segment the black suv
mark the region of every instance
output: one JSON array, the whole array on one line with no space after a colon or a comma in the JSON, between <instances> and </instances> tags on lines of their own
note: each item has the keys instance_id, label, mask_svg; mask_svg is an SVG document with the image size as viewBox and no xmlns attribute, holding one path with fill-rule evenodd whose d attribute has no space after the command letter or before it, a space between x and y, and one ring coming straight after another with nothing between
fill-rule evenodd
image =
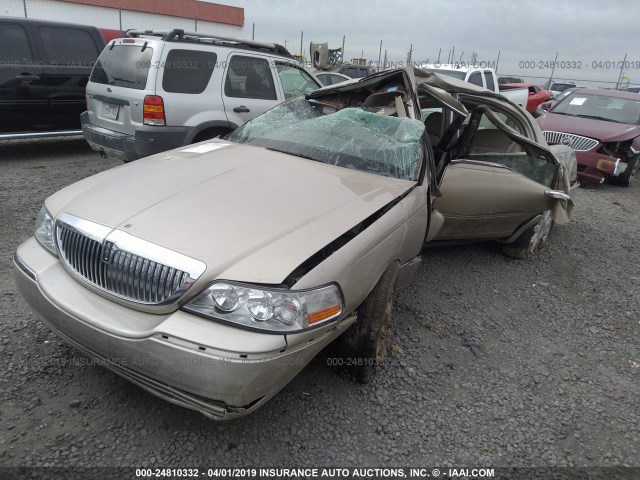
<instances>
[{"instance_id":1,"label":"black suv","mask_svg":"<svg viewBox=\"0 0 640 480\"><path fill-rule=\"evenodd\" d=\"M86 108L85 99L85 89L92 67L106 43L98 29L90 26L0 16L0 139L6 139L75 134L81 134L80 115Z\"/></svg>"}]
</instances>

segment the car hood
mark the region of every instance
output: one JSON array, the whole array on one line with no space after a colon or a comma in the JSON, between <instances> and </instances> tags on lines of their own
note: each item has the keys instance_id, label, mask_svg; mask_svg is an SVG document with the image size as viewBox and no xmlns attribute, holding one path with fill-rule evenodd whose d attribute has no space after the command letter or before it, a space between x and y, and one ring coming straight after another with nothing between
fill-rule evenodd
<instances>
[{"instance_id":1,"label":"car hood","mask_svg":"<svg viewBox=\"0 0 640 480\"><path fill-rule=\"evenodd\" d=\"M602 142L622 141L630 139L640 135L640 126L605 121L586 118L556 114L552 112L548 112L537 119L539 124L543 131L555 131L575 134L596 139Z\"/></svg>"},{"instance_id":2,"label":"car hood","mask_svg":"<svg viewBox=\"0 0 640 480\"><path fill-rule=\"evenodd\" d=\"M334 240L411 188L415 183L329 165L252 146L217 142L206 144L223 146L207 153L193 152L191 147L167 152L108 171L72 185L47 199L47 207L54 216L63 212L113 228L202 261L208 266L203 278L216 278L278 285L299 265Z\"/></svg>"}]
</instances>

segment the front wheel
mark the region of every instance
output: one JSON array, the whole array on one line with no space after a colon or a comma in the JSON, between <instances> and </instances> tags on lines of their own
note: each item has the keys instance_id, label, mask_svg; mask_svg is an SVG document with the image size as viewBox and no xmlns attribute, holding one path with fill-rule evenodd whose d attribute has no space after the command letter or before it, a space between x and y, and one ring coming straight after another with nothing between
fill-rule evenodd
<instances>
[{"instance_id":1,"label":"front wheel","mask_svg":"<svg viewBox=\"0 0 640 480\"><path fill-rule=\"evenodd\" d=\"M503 246L503 254L511 258L519 259L523 260L528 258L544 247L554 224L550 210L543 212L540 220L534 225L521 234L514 242Z\"/></svg>"},{"instance_id":2,"label":"front wheel","mask_svg":"<svg viewBox=\"0 0 640 480\"><path fill-rule=\"evenodd\" d=\"M368 383L376 368L384 360L387 350L387 341L391 331L391 316L394 294L394 287L399 269L399 262L394 262L385 271L374 288L357 310L357 321L339 339L340 353L343 358L344 364L358 382L363 383Z\"/></svg>"}]
</instances>

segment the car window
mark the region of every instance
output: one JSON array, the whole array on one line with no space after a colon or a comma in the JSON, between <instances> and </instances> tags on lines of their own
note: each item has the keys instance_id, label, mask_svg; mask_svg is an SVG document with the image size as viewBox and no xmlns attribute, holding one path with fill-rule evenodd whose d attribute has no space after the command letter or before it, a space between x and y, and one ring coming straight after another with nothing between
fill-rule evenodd
<instances>
[{"instance_id":1,"label":"car window","mask_svg":"<svg viewBox=\"0 0 640 480\"><path fill-rule=\"evenodd\" d=\"M90 76L90 81L96 83L112 85L134 89L143 89L146 87L148 71L151 65L151 60L153 53L153 48L149 47L142 51L140 46L130 45L114 45L116 46L106 48L100 56Z\"/></svg>"},{"instance_id":2,"label":"car window","mask_svg":"<svg viewBox=\"0 0 640 480\"><path fill-rule=\"evenodd\" d=\"M468 82L475 85L482 87L483 86L482 79L480 72L475 72L470 75Z\"/></svg>"},{"instance_id":3,"label":"car window","mask_svg":"<svg viewBox=\"0 0 640 480\"><path fill-rule=\"evenodd\" d=\"M332 84L332 76L328 74L316 74L316 77L320 83L324 86L327 86Z\"/></svg>"},{"instance_id":4,"label":"car window","mask_svg":"<svg viewBox=\"0 0 640 480\"><path fill-rule=\"evenodd\" d=\"M350 67L339 72L352 78L357 78L357 69L354 67Z\"/></svg>"},{"instance_id":5,"label":"car window","mask_svg":"<svg viewBox=\"0 0 640 480\"><path fill-rule=\"evenodd\" d=\"M276 65L278 74L280 78L284 93L286 99L295 96L311 92L319 88L317 84L308 73L301 69L292 65L284 63L277 63Z\"/></svg>"},{"instance_id":6,"label":"car window","mask_svg":"<svg viewBox=\"0 0 640 480\"><path fill-rule=\"evenodd\" d=\"M6 24L2 23L0 26L0 69L3 65L18 64L27 64L33 62L30 46L26 32L22 26L14 24Z\"/></svg>"},{"instance_id":7,"label":"car window","mask_svg":"<svg viewBox=\"0 0 640 480\"><path fill-rule=\"evenodd\" d=\"M493 118L486 113L482 113L477 129L471 140L469 151L463 158L502 165L536 182L546 186L551 186L555 176L557 166L544 157L536 154L532 154L526 144L510 137L503 129L499 128ZM500 112L491 112L501 121L517 131L519 122Z\"/></svg>"},{"instance_id":8,"label":"car window","mask_svg":"<svg viewBox=\"0 0 640 480\"><path fill-rule=\"evenodd\" d=\"M570 95L560 103L553 109L553 114L558 114L627 124L638 124L640 120L640 100L633 100L603 95L584 93L580 91L576 91Z\"/></svg>"},{"instance_id":9,"label":"car window","mask_svg":"<svg viewBox=\"0 0 640 480\"><path fill-rule=\"evenodd\" d=\"M321 104L300 96L283 103L250 121L229 135L227 139L234 142L260 146L320 162L389 177L417 181L422 163L422 138L425 128L423 122L405 117L397 117L379 114L357 107L343 108L324 115Z\"/></svg>"},{"instance_id":10,"label":"car window","mask_svg":"<svg viewBox=\"0 0 640 480\"><path fill-rule=\"evenodd\" d=\"M485 71L484 74L485 76L486 88L493 91L495 90L495 86L492 73L491 71Z\"/></svg>"},{"instance_id":11,"label":"car window","mask_svg":"<svg viewBox=\"0 0 640 480\"><path fill-rule=\"evenodd\" d=\"M235 56L232 57L228 67L224 90L227 97L251 98L271 100L277 100L276 91L269 64L266 60L254 57L242 56Z\"/></svg>"},{"instance_id":12,"label":"car window","mask_svg":"<svg viewBox=\"0 0 640 480\"><path fill-rule=\"evenodd\" d=\"M92 37L87 31L78 29L54 27L43 27L38 28L40 37L41 37L49 64L54 65L79 66L92 66L100 53Z\"/></svg>"},{"instance_id":13,"label":"car window","mask_svg":"<svg viewBox=\"0 0 640 480\"><path fill-rule=\"evenodd\" d=\"M177 93L198 94L204 91L210 79L216 63L217 57L215 53L195 50L173 49L168 54L164 66L162 85L163 90L167 92Z\"/></svg>"}]
</instances>

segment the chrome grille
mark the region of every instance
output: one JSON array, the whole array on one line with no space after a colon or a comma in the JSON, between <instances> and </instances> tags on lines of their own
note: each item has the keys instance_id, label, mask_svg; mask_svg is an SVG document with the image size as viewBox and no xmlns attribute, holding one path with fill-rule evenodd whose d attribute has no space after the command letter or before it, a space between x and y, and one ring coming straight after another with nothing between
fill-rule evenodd
<instances>
[{"instance_id":1,"label":"chrome grille","mask_svg":"<svg viewBox=\"0 0 640 480\"><path fill-rule=\"evenodd\" d=\"M121 298L144 304L158 304L169 303L178 298L194 283L195 279L191 273L142 256L140 252L134 253L123 248L107 238L103 241L94 235L85 233L59 220L56 224L56 238L61 258L70 269L87 282L102 290Z\"/></svg>"},{"instance_id":2,"label":"chrome grille","mask_svg":"<svg viewBox=\"0 0 640 480\"><path fill-rule=\"evenodd\" d=\"M563 132L547 131L543 132L546 141L550 144L557 144L566 145L577 151L587 151L593 149L600 141L591 138L573 134Z\"/></svg>"}]
</instances>

